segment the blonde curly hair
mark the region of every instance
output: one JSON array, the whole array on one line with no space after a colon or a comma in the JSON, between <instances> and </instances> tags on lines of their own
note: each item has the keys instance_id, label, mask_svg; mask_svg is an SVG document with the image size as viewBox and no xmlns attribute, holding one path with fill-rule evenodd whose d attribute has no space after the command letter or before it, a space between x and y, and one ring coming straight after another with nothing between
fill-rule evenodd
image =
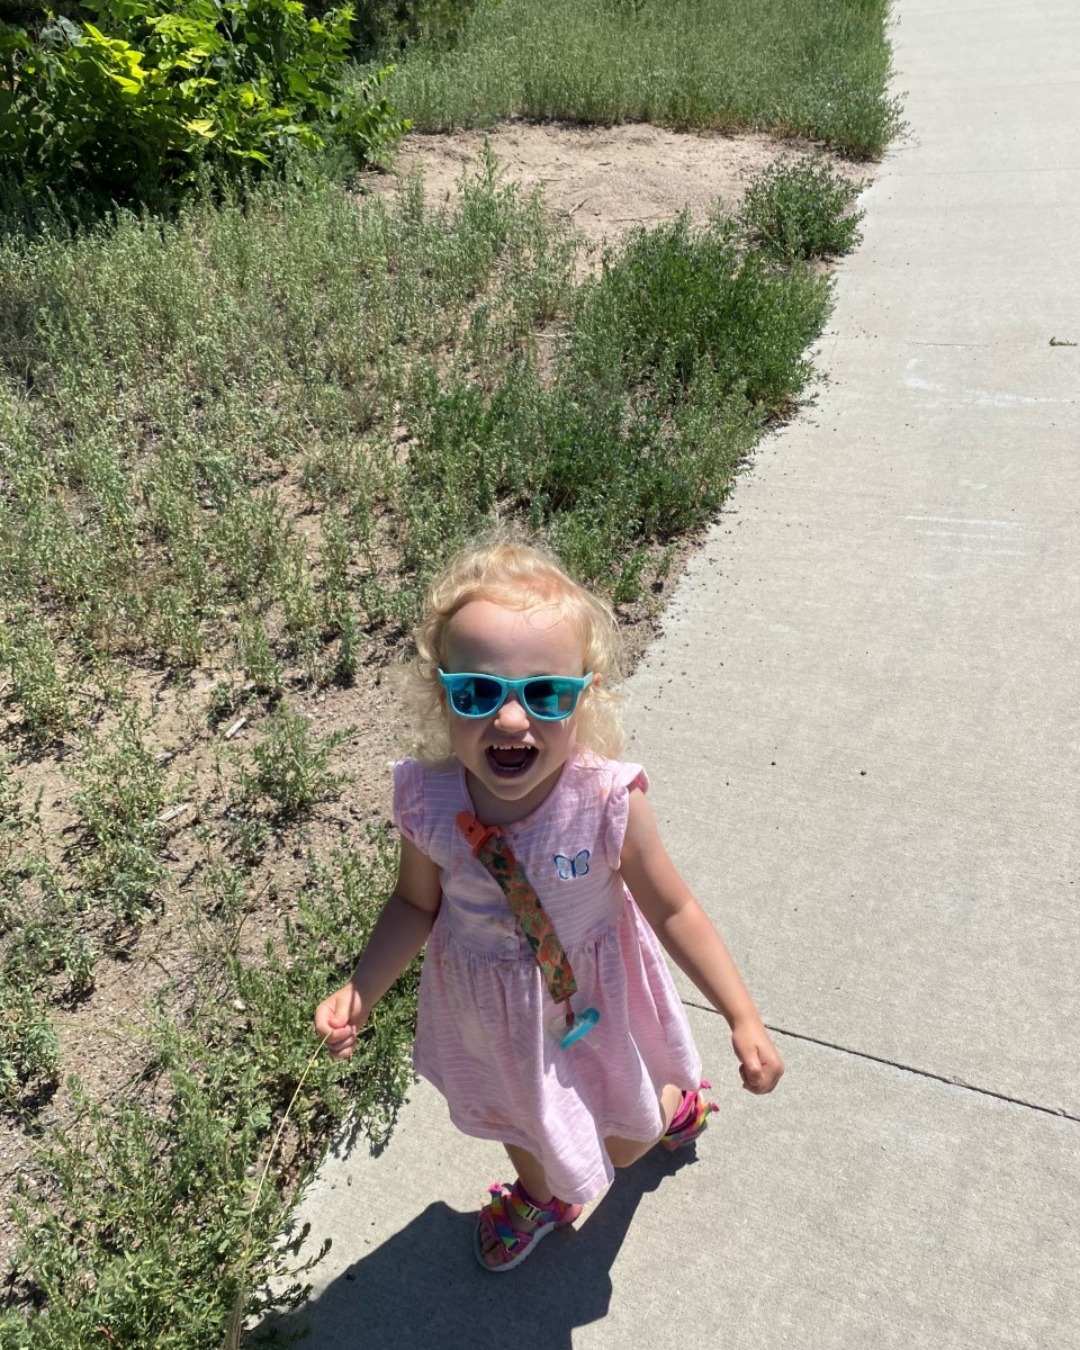
<instances>
[{"instance_id":1,"label":"blonde curly hair","mask_svg":"<svg viewBox=\"0 0 1080 1350\"><path fill-rule=\"evenodd\" d=\"M486 537L458 554L432 582L427 597L427 615L413 634L418 655L411 665L416 755L428 762L438 762L450 755L447 702L436 672L445 662L447 628L454 615L473 600L486 600L520 612L549 606L577 625L582 637L584 669L602 677L583 692L576 712L577 744L600 755L615 756L622 749L624 738L620 720L621 701L614 688L621 677L622 644L616 618L610 606L571 578L551 552L536 543L523 543L502 532Z\"/></svg>"}]
</instances>

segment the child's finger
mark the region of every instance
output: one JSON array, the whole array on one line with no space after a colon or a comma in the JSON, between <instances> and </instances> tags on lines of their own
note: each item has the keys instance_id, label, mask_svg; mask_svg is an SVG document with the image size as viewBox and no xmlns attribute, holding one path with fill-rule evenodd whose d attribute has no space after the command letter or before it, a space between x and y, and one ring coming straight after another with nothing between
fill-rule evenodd
<instances>
[{"instance_id":1,"label":"child's finger","mask_svg":"<svg viewBox=\"0 0 1080 1350\"><path fill-rule=\"evenodd\" d=\"M332 1058L339 1058L348 1057L355 1047L357 1038L355 1032L352 1028L344 1027L328 1034L325 1041L326 1047Z\"/></svg>"},{"instance_id":2,"label":"child's finger","mask_svg":"<svg viewBox=\"0 0 1080 1350\"><path fill-rule=\"evenodd\" d=\"M315 1014L315 1027L318 1034L329 1037L334 1032L349 1026L353 1019L353 999L350 991L340 991L322 1002L317 1008Z\"/></svg>"},{"instance_id":3,"label":"child's finger","mask_svg":"<svg viewBox=\"0 0 1080 1350\"><path fill-rule=\"evenodd\" d=\"M765 1075L760 1056L756 1047L752 1046L740 1055L740 1073L744 1086L752 1090L759 1086Z\"/></svg>"},{"instance_id":4,"label":"child's finger","mask_svg":"<svg viewBox=\"0 0 1080 1350\"><path fill-rule=\"evenodd\" d=\"M753 1063L754 1073L753 1077L754 1089L762 1093L770 1092L783 1074L783 1063L771 1042L757 1046Z\"/></svg>"},{"instance_id":5,"label":"child's finger","mask_svg":"<svg viewBox=\"0 0 1080 1350\"><path fill-rule=\"evenodd\" d=\"M748 1072L744 1065L743 1076L744 1085L748 1090L760 1094L770 1093L783 1073L783 1066L778 1056L774 1057L767 1054L761 1056L756 1065L756 1072L752 1069Z\"/></svg>"}]
</instances>

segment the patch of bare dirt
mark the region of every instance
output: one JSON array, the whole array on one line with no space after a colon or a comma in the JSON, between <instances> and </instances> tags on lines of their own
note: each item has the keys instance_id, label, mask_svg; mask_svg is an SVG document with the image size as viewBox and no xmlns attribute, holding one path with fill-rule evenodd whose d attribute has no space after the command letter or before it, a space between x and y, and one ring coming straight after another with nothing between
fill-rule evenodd
<instances>
[{"instance_id":1,"label":"patch of bare dirt","mask_svg":"<svg viewBox=\"0 0 1080 1350\"><path fill-rule=\"evenodd\" d=\"M526 191L540 186L549 210L568 217L596 252L635 226L653 226L676 218L685 208L695 222L704 222L720 203L729 214L738 209L751 182L772 162L797 159L816 150L816 146L763 134L725 135L717 133L681 134L644 123L603 128L511 122L485 132L459 132L448 135L412 134L403 142L393 174L373 178L365 185L379 194L392 194L398 181L419 168L423 172L428 203L438 206L454 199L460 178L473 176L482 163L485 144L489 144L506 180L518 183ZM855 178L866 177L866 167L836 160L837 168Z\"/></svg>"}]
</instances>

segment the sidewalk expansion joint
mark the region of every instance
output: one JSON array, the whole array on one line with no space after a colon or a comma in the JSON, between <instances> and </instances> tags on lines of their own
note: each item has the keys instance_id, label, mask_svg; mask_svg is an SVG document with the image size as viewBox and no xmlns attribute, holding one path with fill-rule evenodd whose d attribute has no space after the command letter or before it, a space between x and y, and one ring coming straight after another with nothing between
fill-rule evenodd
<instances>
[{"instance_id":1,"label":"sidewalk expansion joint","mask_svg":"<svg viewBox=\"0 0 1080 1350\"><path fill-rule=\"evenodd\" d=\"M771 1034L812 1044L848 1056L884 1066L927 1080L940 1083L972 1094L989 1098L1030 1111L1080 1124L1080 1116L1065 1109L1047 1106L973 1084L961 1079L937 1073L849 1047L817 1037L766 1023L766 1028ZM712 1006L684 1000L687 1005L701 1011L717 1013Z\"/></svg>"}]
</instances>

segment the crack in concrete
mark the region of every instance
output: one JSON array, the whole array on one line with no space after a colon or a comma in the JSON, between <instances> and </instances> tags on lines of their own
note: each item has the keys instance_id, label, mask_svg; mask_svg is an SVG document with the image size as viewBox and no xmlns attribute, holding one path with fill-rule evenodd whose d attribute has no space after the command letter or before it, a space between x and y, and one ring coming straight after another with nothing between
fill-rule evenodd
<instances>
[{"instance_id":1,"label":"crack in concrete","mask_svg":"<svg viewBox=\"0 0 1080 1350\"><path fill-rule=\"evenodd\" d=\"M1080 1116L1065 1109L1048 1106L970 1083L962 1079L948 1076L846 1046L765 1022L766 1029L772 1034L798 1040L832 1050L842 1054L895 1069L925 1079L937 1082L978 1095L990 1098L1031 1111L1080 1124ZM720 1015L714 1007L685 1000L686 1005L701 1011L710 1012Z\"/></svg>"},{"instance_id":2,"label":"crack in concrete","mask_svg":"<svg viewBox=\"0 0 1080 1350\"><path fill-rule=\"evenodd\" d=\"M993 344L983 342L939 341L908 339L902 339L906 344L924 347L967 349L989 349Z\"/></svg>"}]
</instances>

